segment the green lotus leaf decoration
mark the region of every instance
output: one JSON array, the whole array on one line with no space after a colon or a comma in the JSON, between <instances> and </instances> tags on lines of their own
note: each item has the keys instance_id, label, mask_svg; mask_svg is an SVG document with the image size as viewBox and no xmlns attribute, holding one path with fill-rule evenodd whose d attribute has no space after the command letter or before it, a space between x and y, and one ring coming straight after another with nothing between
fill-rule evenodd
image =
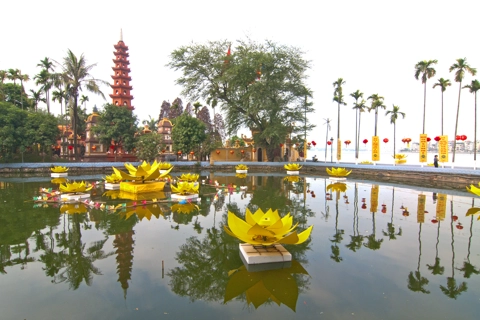
<instances>
[{"instance_id":1,"label":"green lotus leaf decoration","mask_svg":"<svg viewBox=\"0 0 480 320\"><path fill-rule=\"evenodd\" d=\"M298 224L293 225L293 218L289 213L281 219L277 210L269 210L264 213L260 208L253 215L247 207L245 221L239 218L232 212L228 211L228 227L224 226L225 233L237 238L246 243L254 245L262 245L266 246L278 243L289 244L300 244L306 241L309 237L314 226L311 226L299 234L295 230Z\"/></svg>"},{"instance_id":2,"label":"green lotus leaf decoration","mask_svg":"<svg viewBox=\"0 0 480 320\"><path fill-rule=\"evenodd\" d=\"M180 182L176 185L178 186L172 185L171 188L172 192L181 194L182 195L198 193L199 191L199 184L197 183L191 182L187 182L183 181L185 182Z\"/></svg>"},{"instance_id":3,"label":"green lotus leaf decoration","mask_svg":"<svg viewBox=\"0 0 480 320\"><path fill-rule=\"evenodd\" d=\"M92 185L87 186L84 181L80 182L67 183L59 185L59 188L60 192L65 193L80 193L89 191L92 189Z\"/></svg>"}]
</instances>

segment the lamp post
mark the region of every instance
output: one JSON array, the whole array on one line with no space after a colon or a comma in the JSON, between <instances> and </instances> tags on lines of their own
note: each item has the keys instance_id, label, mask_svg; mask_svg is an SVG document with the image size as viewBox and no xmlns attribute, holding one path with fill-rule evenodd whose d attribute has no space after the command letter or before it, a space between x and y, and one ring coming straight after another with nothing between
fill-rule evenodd
<instances>
[{"instance_id":1,"label":"lamp post","mask_svg":"<svg viewBox=\"0 0 480 320\"><path fill-rule=\"evenodd\" d=\"M331 162L333 162L333 142L334 140L332 136L330 139L331 145L330 143L331 151Z\"/></svg>"}]
</instances>

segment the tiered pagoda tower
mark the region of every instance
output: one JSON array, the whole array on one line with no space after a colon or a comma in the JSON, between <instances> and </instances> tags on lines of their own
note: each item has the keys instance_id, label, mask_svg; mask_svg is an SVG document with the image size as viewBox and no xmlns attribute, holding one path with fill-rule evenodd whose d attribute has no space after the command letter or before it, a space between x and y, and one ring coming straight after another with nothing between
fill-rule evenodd
<instances>
[{"instance_id":1,"label":"tiered pagoda tower","mask_svg":"<svg viewBox=\"0 0 480 320\"><path fill-rule=\"evenodd\" d=\"M128 58L129 56L128 52L128 48L123 41L123 36L121 31L120 40L114 47L116 51L114 53L116 59L113 59L114 65L113 69L114 73L112 77L113 81L113 85L111 85L113 92L110 96L112 99L112 104L119 106L126 106L129 110L133 110L134 108L131 104L133 97L131 94L132 86L130 86L131 77L129 75L130 71Z\"/></svg>"}]
</instances>

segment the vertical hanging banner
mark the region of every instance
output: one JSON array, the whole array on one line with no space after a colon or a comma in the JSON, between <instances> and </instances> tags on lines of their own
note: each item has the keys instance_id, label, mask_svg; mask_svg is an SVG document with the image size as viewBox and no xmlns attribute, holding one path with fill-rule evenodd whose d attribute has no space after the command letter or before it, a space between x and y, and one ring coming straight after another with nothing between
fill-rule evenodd
<instances>
[{"instance_id":1,"label":"vertical hanging banner","mask_svg":"<svg viewBox=\"0 0 480 320\"><path fill-rule=\"evenodd\" d=\"M342 143L340 139L338 139L337 144L337 160L340 161L341 159L341 151L342 145L341 145Z\"/></svg>"},{"instance_id":2,"label":"vertical hanging banner","mask_svg":"<svg viewBox=\"0 0 480 320\"><path fill-rule=\"evenodd\" d=\"M424 163L422 162L427 162L427 152L428 148L427 143L427 134L420 134L419 153L419 162Z\"/></svg>"},{"instance_id":3,"label":"vertical hanging banner","mask_svg":"<svg viewBox=\"0 0 480 320\"><path fill-rule=\"evenodd\" d=\"M376 213L378 208L378 202L379 186L377 185L372 185L371 192L371 196L370 200L371 204L370 211L372 213Z\"/></svg>"},{"instance_id":4,"label":"vertical hanging banner","mask_svg":"<svg viewBox=\"0 0 480 320\"><path fill-rule=\"evenodd\" d=\"M439 158L439 162L448 162L448 136L446 135L442 136L440 136L439 147L439 154L440 152Z\"/></svg>"},{"instance_id":5,"label":"vertical hanging banner","mask_svg":"<svg viewBox=\"0 0 480 320\"><path fill-rule=\"evenodd\" d=\"M425 217L425 212L426 196L421 194L419 195L418 195L417 214L417 223L424 223Z\"/></svg>"},{"instance_id":6,"label":"vertical hanging banner","mask_svg":"<svg viewBox=\"0 0 480 320\"><path fill-rule=\"evenodd\" d=\"M373 136L372 139L372 161L379 161L380 159L380 150L379 137L377 136Z\"/></svg>"},{"instance_id":7,"label":"vertical hanging banner","mask_svg":"<svg viewBox=\"0 0 480 320\"><path fill-rule=\"evenodd\" d=\"M446 211L446 206L447 198L446 194L438 194L437 199L436 213L436 217L438 221L442 221L445 219Z\"/></svg>"}]
</instances>

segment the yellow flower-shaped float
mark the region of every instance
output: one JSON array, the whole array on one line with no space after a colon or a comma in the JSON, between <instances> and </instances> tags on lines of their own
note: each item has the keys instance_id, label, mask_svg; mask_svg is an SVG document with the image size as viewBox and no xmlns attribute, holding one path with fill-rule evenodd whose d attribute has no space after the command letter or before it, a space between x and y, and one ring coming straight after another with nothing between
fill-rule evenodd
<instances>
[{"instance_id":1,"label":"yellow flower-shaped float","mask_svg":"<svg viewBox=\"0 0 480 320\"><path fill-rule=\"evenodd\" d=\"M395 159L395 163L398 164L403 164L407 162L407 155L405 154L395 154L394 159Z\"/></svg>"},{"instance_id":2,"label":"yellow flower-shaped float","mask_svg":"<svg viewBox=\"0 0 480 320\"><path fill-rule=\"evenodd\" d=\"M277 211L269 209L265 214L260 208L253 215L247 207L245 221L239 218L232 212L228 211L228 227L224 226L226 233L241 240L242 241L249 244L267 246L275 244L300 244L306 241L310 235L313 226L311 226L299 234L295 230L298 224L293 225L293 218L289 213L281 219Z\"/></svg>"},{"instance_id":3,"label":"yellow flower-shaped float","mask_svg":"<svg viewBox=\"0 0 480 320\"><path fill-rule=\"evenodd\" d=\"M104 179L106 182L107 183L113 184L117 184L121 182L122 181L122 177L117 175L118 174L114 173L113 174L105 176Z\"/></svg>"},{"instance_id":4,"label":"yellow flower-shaped float","mask_svg":"<svg viewBox=\"0 0 480 320\"><path fill-rule=\"evenodd\" d=\"M470 216L477 214L480 212L480 208L474 207L473 207L469 209L468 210L466 214L467 217ZM480 214L477 219L478 220L480 220Z\"/></svg>"},{"instance_id":5,"label":"yellow flower-shaped float","mask_svg":"<svg viewBox=\"0 0 480 320\"><path fill-rule=\"evenodd\" d=\"M159 170L159 165L156 161L151 165L145 161L137 167L136 167L129 163L124 164L128 171L128 173L122 171L114 167L113 170L115 174L125 180L129 180L133 182L126 182L124 181L120 182L120 190L132 193L152 192L163 191L165 183L162 181L151 181L158 178L162 178L168 175L172 168L161 174Z\"/></svg>"},{"instance_id":6,"label":"yellow flower-shaped float","mask_svg":"<svg viewBox=\"0 0 480 320\"><path fill-rule=\"evenodd\" d=\"M173 168L173 165L171 163L167 162L160 162L158 167L160 171L161 170L168 170Z\"/></svg>"},{"instance_id":7,"label":"yellow flower-shaped float","mask_svg":"<svg viewBox=\"0 0 480 320\"><path fill-rule=\"evenodd\" d=\"M54 184L59 184L59 185L67 182L67 179L65 178L55 178L51 180L51 183Z\"/></svg>"},{"instance_id":8,"label":"yellow flower-shaped float","mask_svg":"<svg viewBox=\"0 0 480 320\"><path fill-rule=\"evenodd\" d=\"M471 184L470 187L466 186L467 191L478 196L480 196L480 188L476 187L475 185ZM480 182L479 185L480 187Z\"/></svg>"},{"instance_id":9,"label":"yellow flower-shaped float","mask_svg":"<svg viewBox=\"0 0 480 320\"><path fill-rule=\"evenodd\" d=\"M326 168L326 171L329 176L338 177L345 177L349 175L352 171L353 170L347 170L344 168L336 168L332 167L332 169Z\"/></svg>"},{"instance_id":10,"label":"yellow flower-shaped float","mask_svg":"<svg viewBox=\"0 0 480 320\"><path fill-rule=\"evenodd\" d=\"M247 177L247 174L245 173L236 173L235 177L238 178L243 179Z\"/></svg>"},{"instance_id":11,"label":"yellow flower-shaped float","mask_svg":"<svg viewBox=\"0 0 480 320\"><path fill-rule=\"evenodd\" d=\"M268 270L253 272L249 272L245 266L229 271L229 279L225 291L224 304L241 294L245 293L247 304L253 304L256 309L269 300L273 301L279 305L284 304L295 312L299 292L297 283L293 274L299 274L308 275L308 273L298 261L292 261L292 267L273 270Z\"/></svg>"},{"instance_id":12,"label":"yellow flower-shaped float","mask_svg":"<svg viewBox=\"0 0 480 320\"><path fill-rule=\"evenodd\" d=\"M68 170L68 168L60 166L53 166L50 168L52 173L66 173Z\"/></svg>"},{"instance_id":13,"label":"yellow flower-shaped float","mask_svg":"<svg viewBox=\"0 0 480 320\"><path fill-rule=\"evenodd\" d=\"M235 169L238 170L248 170L248 167L247 166L243 164L240 164L236 166Z\"/></svg>"},{"instance_id":14,"label":"yellow flower-shaped float","mask_svg":"<svg viewBox=\"0 0 480 320\"><path fill-rule=\"evenodd\" d=\"M92 189L92 185L87 186L84 181L80 182L67 183L59 185L59 190L63 193L81 193L89 191Z\"/></svg>"},{"instance_id":15,"label":"yellow flower-shaped float","mask_svg":"<svg viewBox=\"0 0 480 320\"><path fill-rule=\"evenodd\" d=\"M338 183L329 184L327 187L327 191L338 192L346 192L347 186L345 183L336 182Z\"/></svg>"},{"instance_id":16,"label":"yellow flower-shaped float","mask_svg":"<svg viewBox=\"0 0 480 320\"><path fill-rule=\"evenodd\" d=\"M296 175L293 175L289 176L285 176L283 180L287 182L295 183L300 181L300 177Z\"/></svg>"},{"instance_id":17,"label":"yellow flower-shaped float","mask_svg":"<svg viewBox=\"0 0 480 320\"><path fill-rule=\"evenodd\" d=\"M176 185L178 186L173 185L171 186L172 192L177 193L181 195L194 194L198 194L199 190L199 185L198 183L190 182L180 182Z\"/></svg>"},{"instance_id":18,"label":"yellow flower-shaped float","mask_svg":"<svg viewBox=\"0 0 480 320\"><path fill-rule=\"evenodd\" d=\"M193 174L190 173L186 174L182 174L180 178L180 180L190 182L194 182L198 181L199 175L200 174Z\"/></svg>"},{"instance_id":19,"label":"yellow flower-shaped float","mask_svg":"<svg viewBox=\"0 0 480 320\"><path fill-rule=\"evenodd\" d=\"M104 192L102 195L102 197L108 197L113 200L119 198L120 190L111 190Z\"/></svg>"},{"instance_id":20,"label":"yellow flower-shaped float","mask_svg":"<svg viewBox=\"0 0 480 320\"><path fill-rule=\"evenodd\" d=\"M164 216L158 204L155 203L151 204L147 204L143 205L142 203L133 202L128 204L124 207L118 207L115 209L121 209L119 215L126 220L130 218L132 215L136 214L140 221L145 218L150 221L153 216L159 219L160 215Z\"/></svg>"},{"instance_id":21,"label":"yellow flower-shaped float","mask_svg":"<svg viewBox=\"0 0 480 320\"><path fill-rule=\"evenodd\" d=\"M288 163L290 164L285 164L284 167L287 171L298 171L303 167L297 163Z\"/></svg>"}]
</instances>

